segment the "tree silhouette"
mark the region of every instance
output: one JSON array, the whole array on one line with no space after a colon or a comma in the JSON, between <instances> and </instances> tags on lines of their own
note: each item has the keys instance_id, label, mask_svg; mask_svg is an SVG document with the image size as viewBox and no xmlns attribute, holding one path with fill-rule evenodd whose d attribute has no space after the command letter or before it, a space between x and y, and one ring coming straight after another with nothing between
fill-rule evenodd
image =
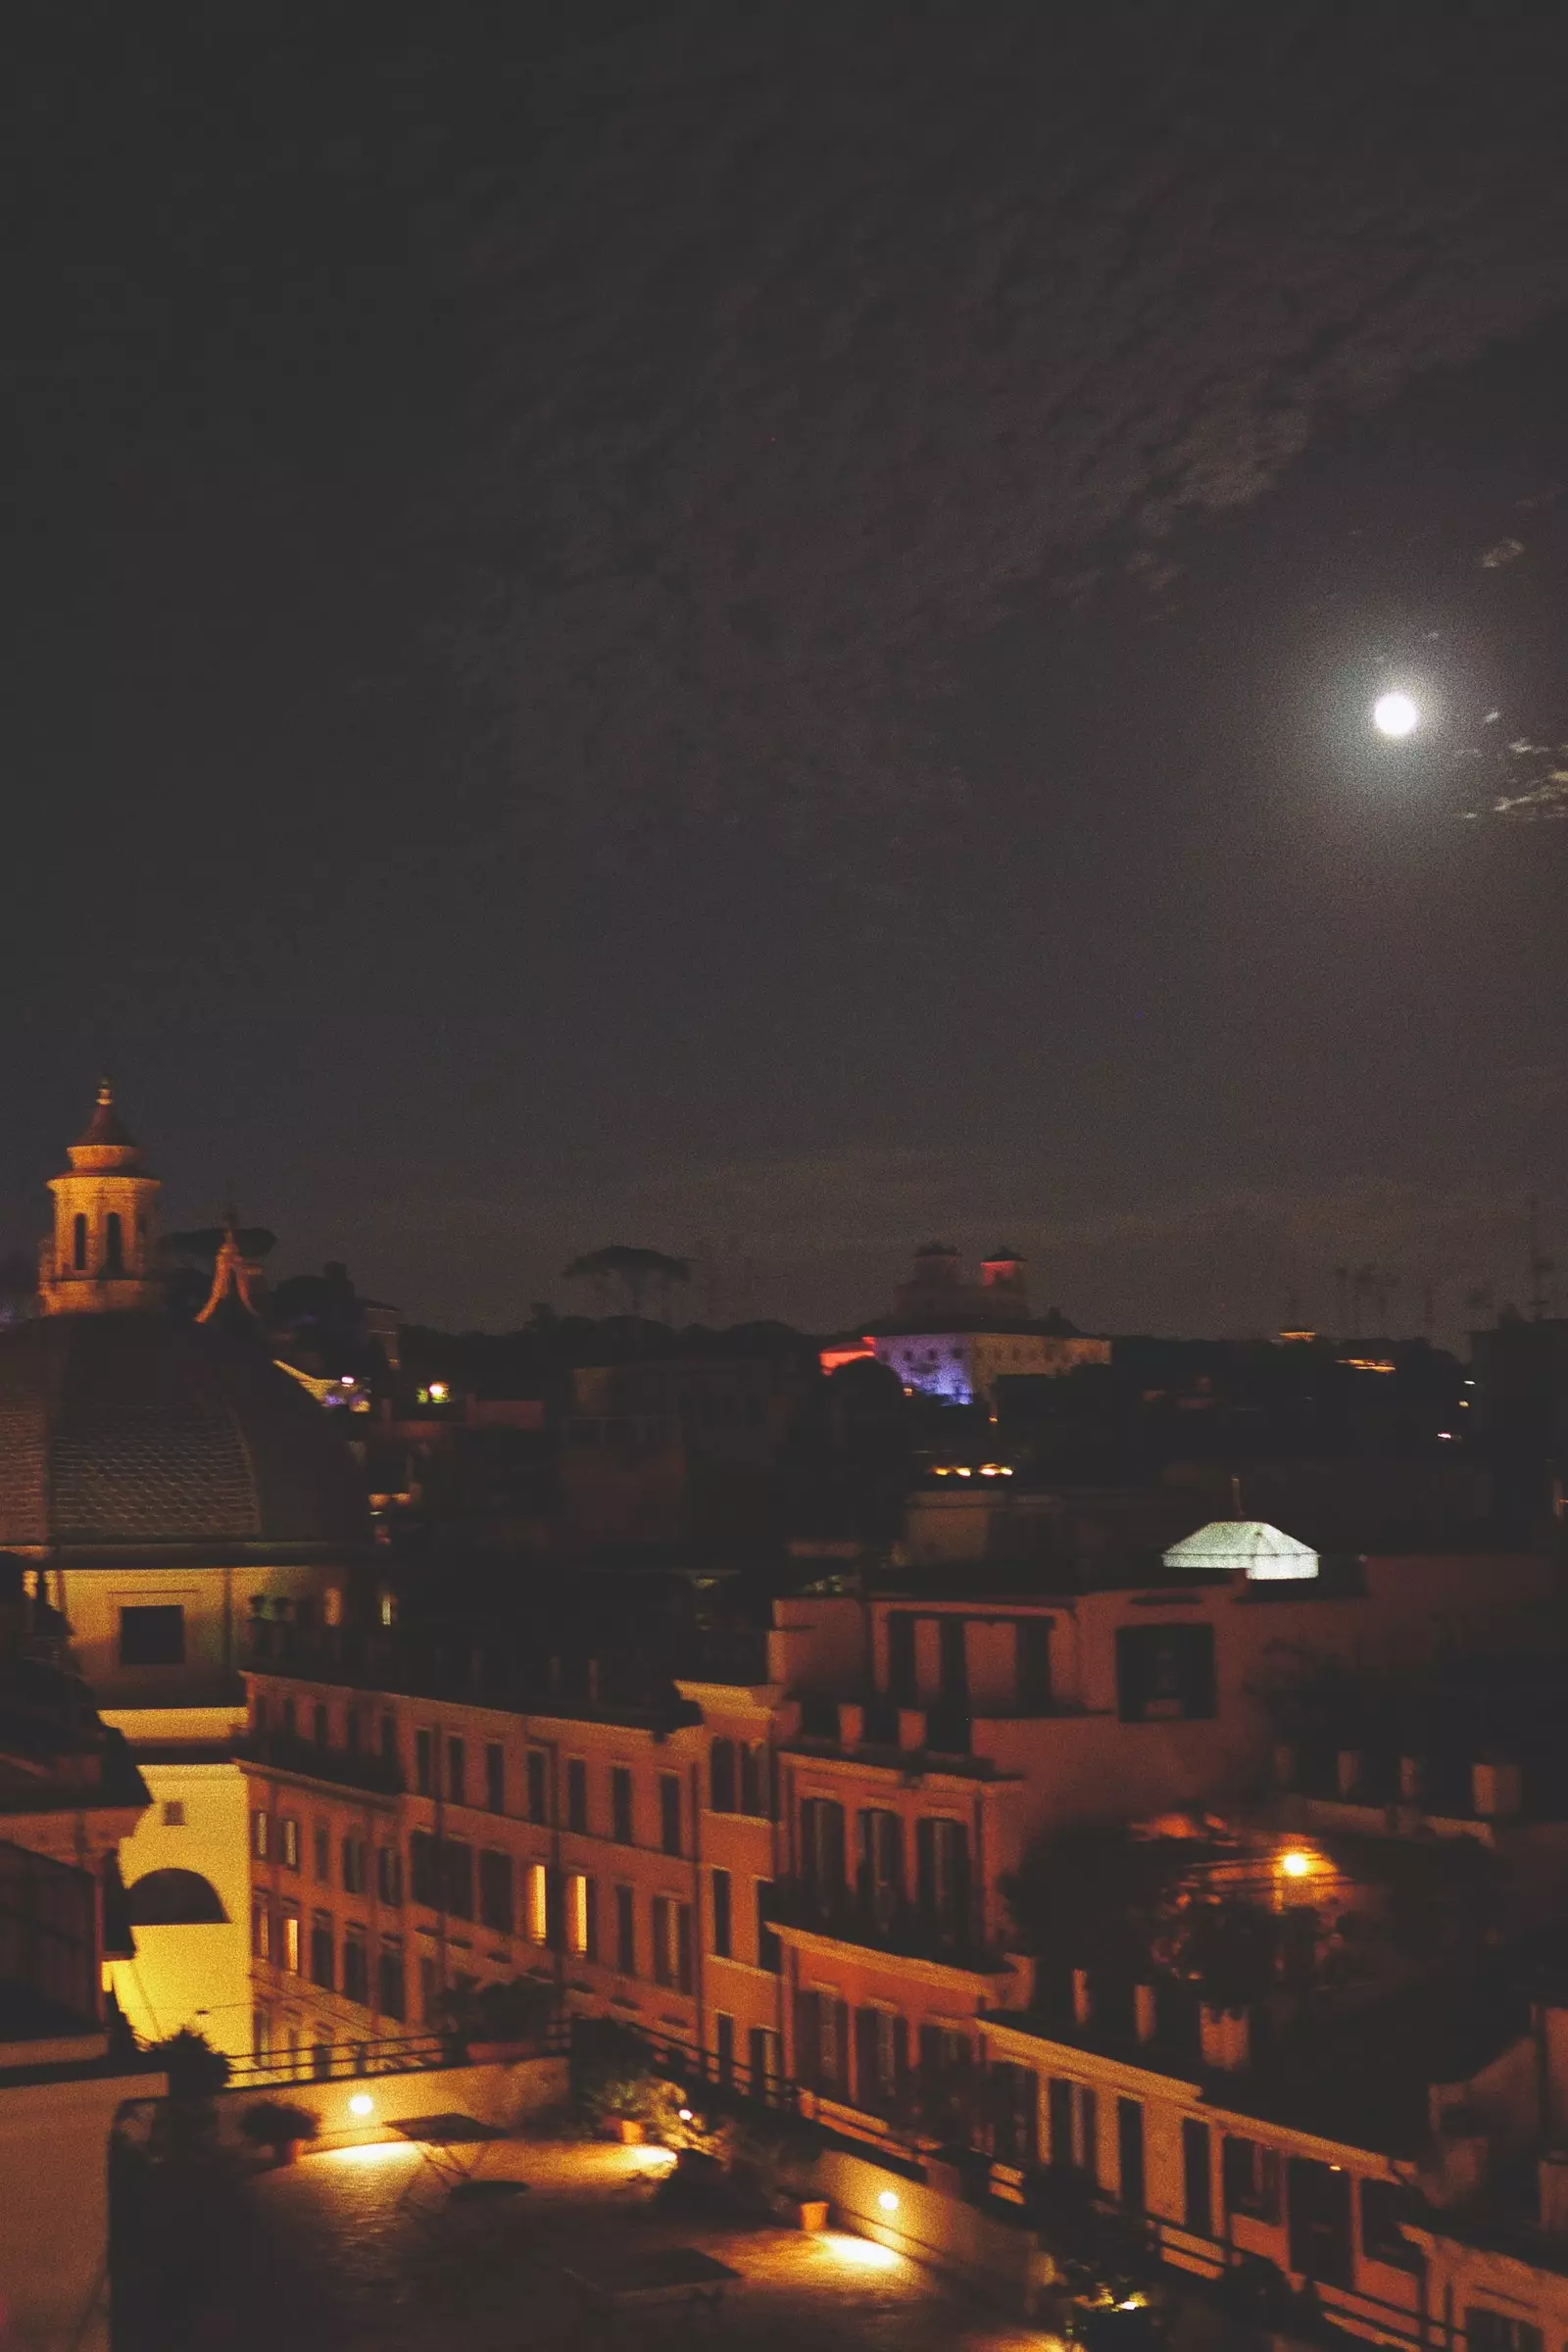
<instances>
[{"instance_id":1,"label":"tree silhouette","mask_svg":"<svg viewBox=\"0 0 1568 2352\"><path fill-rule=\"evenodd\" d=\"M690 1283L690 1262L654 1250L622 1245L610 1245L576 1258L564 1270L564 1279L592 1282L600 1298L616 1311L635 1316L643 1314L644 1302L651 1291L659 1292L667 1316L671 1285Z\"/></svg>"}]
</instances>

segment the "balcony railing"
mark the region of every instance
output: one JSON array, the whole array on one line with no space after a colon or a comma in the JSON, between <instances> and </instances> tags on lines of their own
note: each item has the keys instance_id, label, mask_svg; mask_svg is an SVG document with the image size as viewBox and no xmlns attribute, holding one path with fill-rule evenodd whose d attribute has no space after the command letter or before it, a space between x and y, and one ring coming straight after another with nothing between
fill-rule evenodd
<instances>
[{"instance_id":1,"label":"balcony railing","mask_svg":"<svg viewBox=\"0 0 1568 2352\"><path fill-rule=\"evenodd\" d=\"M327 1745L283 1732L253 1733L238 1752L254 1763L336 1787L394 1796L403 1792L406 1785L400 1763L373 1750Z\"/></svg>"},{"instance_id":2,"label":"balcony railing","mask_svg":"<svg viewBox=\"0 0 1568 2352\"><path fill-rule=\"evenodd\" d=\"M1001 1973L1004 1963L987 1943L965 1905L946 1908L923 1905L883 1887L866 1891L849 1887L832 1888L799 1879L776 1882L772 1912L775 1924L804 1929L877 1951L989 1973Z\"/></svg>"}]
</instances>

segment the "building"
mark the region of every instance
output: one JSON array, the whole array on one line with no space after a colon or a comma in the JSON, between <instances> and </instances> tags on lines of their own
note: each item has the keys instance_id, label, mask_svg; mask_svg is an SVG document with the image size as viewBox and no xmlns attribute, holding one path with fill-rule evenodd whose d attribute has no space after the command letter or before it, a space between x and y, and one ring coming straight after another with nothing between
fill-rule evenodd
<instances>
[{"instance_id":1,"label":"building","mask_svg":"<svg viewBox=\"0 0 1568 2352\"><path fill-rule=\"evenodd\" d=\"M911 1277L896 1289L893 1315L864 1324L859 1338L832 1343L821 1353L823 1370L831 1371L859 1354L872 1354L896 1373L906 1390L954 1404L995 1406L999 1380L1060 1375L1082 1364L1109 1364L1110 1341L1085 1337L1054 1309L1043 1318L1031 1319L1022 1254L1003 1245L982 1262L980 1283L966 1281L958 1252L946 1244L930 1243L916 1251Z\"/></svg>"},{"instance_id":2,"label":"building","mask_svg":"<svg viewBox=\"0 0 1568 2352\"><path fill-rule=\"evenodd\" d=\"M154 1800L126 1845L122 1865L141 1933L136 1961L117 1963L116 1989L136 2029L153 2039L193 2019L221 2046L248 2044L246 1807L231 1748L246 1720L241 1673L252 1619L327 1622L342 1615L368 1532L363 1490L330 1419L270 1357L255 1319L219 1268L212 1315L193 1324L176 1321L163 1307L155 1216L158 1186L105 1088L65 1172L53 1179L54 1232L40 1252L40 1317L0 1332L0 1545L40 1572L48 1598L70 1624L73 1657L111 1725L127 1736Z\"/></svg>"},{"instance_id":3,"label":"building","mask_svg":"<svg viewBox=\"0 0 1568 2352\"><path fill-rule=\"evenodd\" d=\"M129 1950L116 1859L148 1805L148 1791L122 1736L106 1726L65 1657L64 1628L38 1591L38 1572L0 1554L0 2197L7 2223L0 2234L0 2309L18 2343L66 2343L100 2352L109 2342L107 2275L109 2144L117 2114L127 2097L160 2093L163 2078L136 2070L106 1988L113 1956Z\"/></svg>"}]
</instances>

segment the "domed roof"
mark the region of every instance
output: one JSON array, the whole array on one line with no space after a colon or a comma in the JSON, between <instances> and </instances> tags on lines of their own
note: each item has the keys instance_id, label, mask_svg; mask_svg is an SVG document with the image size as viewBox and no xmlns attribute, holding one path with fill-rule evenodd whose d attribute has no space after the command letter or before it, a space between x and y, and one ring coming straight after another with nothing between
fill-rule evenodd
<instances>
[{"instance_id":1,"label":"domed roof","mask_svg":"<svg viewBox=\"0 0 1568 2352\"><path fill-rule=\"evenodd\" d=\"M367 1503L348 1450L318 1405L253 1341L209 1327L186 1326L154 1312L54 1314L0 1333L0 1545L83 1548L234 1546L343 1551L368 1540Z\"/></svg>"}]
</instances>

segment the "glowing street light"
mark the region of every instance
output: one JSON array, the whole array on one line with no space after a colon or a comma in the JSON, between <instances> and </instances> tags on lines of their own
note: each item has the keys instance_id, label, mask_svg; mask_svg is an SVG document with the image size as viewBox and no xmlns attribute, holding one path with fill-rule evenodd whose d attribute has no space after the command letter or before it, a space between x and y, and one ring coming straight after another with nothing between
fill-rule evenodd
<instances>
[{"instance_id":1,"label":"glowing street light","mask_svg":"<svg viewBox=\"0 0 1568 2352\"><path fill-rule=\"evenodd\" d=\"M1396 739L1408 736L1420 722L1421 711L1411 697L1399 690L1384 694L1374 705L1372 715L1377 729L1386 736Z\"/></svg>"},{"instance_id":2,"label":"glowing street light","mask_svg":"<svg viewBox=\"0 0 1568 2352\"><path fill-rule=\"evenodd\" d=\"M353 2095L348 2103L350 2113L362 2118L369 2115L373 2109L373 2101L369 2095L364 2092Z\"/></svg>"},{"instance_id":3,"label":"glowing street light","mask_svg":"<svg viewBox=\"0 0 1568 2352\"><path fill-rule=\"evenodd\" d=\"M1313 1867L1313 1857L1308 1853L1299 1849L1291 1849L1281 1855L1278 1866L1282 1875L1295 1880L1303 1879L1310 1875Z\"/></svg>"}]
</instances>

